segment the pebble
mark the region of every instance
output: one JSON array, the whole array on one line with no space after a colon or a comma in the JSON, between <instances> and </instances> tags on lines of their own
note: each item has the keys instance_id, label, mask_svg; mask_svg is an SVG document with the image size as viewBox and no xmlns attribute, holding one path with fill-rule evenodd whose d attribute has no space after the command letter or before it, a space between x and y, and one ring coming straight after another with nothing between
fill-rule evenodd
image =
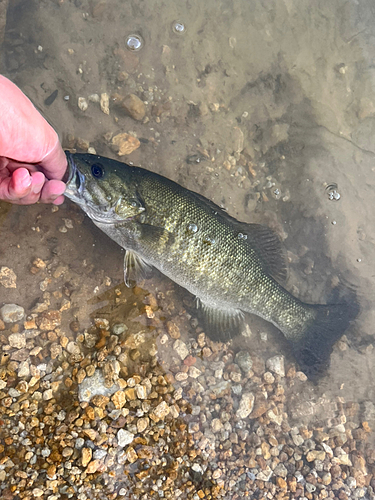
<instances>
[{"instance_id":1,"label":"pebble","mask_svg":"<svg viewBox=\"0 0 375 500\"><path fill-rule=\"evenodd\" d=\"M26 337L25 333L15 333L10 335L8 339L9 343L10 346L19 349L25 348L26 346Z\"/></svg>"},{"instance_id":2,"label":"pebble","mask_svg":"<svg viewBox=\"0 0 375 500\"><path fill-rule=\"evenodd\" d=\"M247 351L240 351L235 355L235 360L236 364L240 367L242 371L246 373L250 371L252 367L253 363L253 362L250 355Z\"/></svg>"},{"instance_id":3,"label":"pebble","mask_svg":"<svg viewBox=\"0 0 375 500\"><path fill-rule=\"evenodd\" d=\"M122 429L120 429L117 433L117 440L118 444L120 447L124 447L129 444L134 440L134 434L126 430Z\"/></svg>"},{"instance_id":4,"label":"pebble","mask_svg":"<svg viewBox=\"0 0 375 500\"><path fill-rule=\"evenodd\" d=\"M100 97L100 107L103 112L104 113L108 115L109 115L109 97L107 93L102 93Z\"/></svg>"},{"instance_id":5,"label":"pebble","mask_svg":"<svg viewBox=\"0 0 375 500\"><path fill-rule=\"evenodd\" d=\"M88 109L88 105L87 100L83 97L79 97L78 100L78 106L81 111L86 111Z\"/></svg>"},{"instance_id":6,"label":"pebble","mask_svg":"<svg viewBox=\"0 0 375 500\"><path fill-rule=\"evenodd\" d=\"M217 433L223 430L223 425L220 419L216 418L212 420L211 425L212 431L215 433Z\"/></svg>"},{"instance_id":7,"label":"pebble","mask_svg":"<svg viewBox=\"0 0 375 500\"><path fill-rule=\"evenodd\" d=\"M115 148L118 156L122 156L130 154L134 151L139 148L140 142L137 138L127 133L120 133L112 138L112 144Z\"/></svg>"},{"instance_id":8,"label":"pebble","mask_svg":"<svg viewBox=\"0 0 375 500\"><path fill-rule=\"evenodd\" d=\"M274 472L274 474L277 476L286 477L288 473L288 471L286 467L281 463L280 463L275 467Z\"/></svg>"},{"instance_id":9,"label":"pebble","mask_svg":"<svg viewBox=\"0 0 375 500\"><path fill-rule=\"evenodd\" d=\"M188 372L190 377L194 378L198 378L202 373L198 368L194 366L190 366L189 368L189 372Z\"/></svg>"},{"instance_id":10,"label":"pebble","mask_svg":"<svg viewBox=\"0 0 375 500\"><path fill-rule=\"evenodd\" d=\"M256 478L259 480L268 482L271 477L273 473L272 469L268 466L266 466L266 468L257 474Z\"/></svg>"},{"instance_id":11,"label":"pebble","mask_svg":"<svg viewBox=\"0 0 375 500\"><path fill-rule=\"evenodd\" d=\"M253 393L249 392L243 394L239 404L239 408L236 412L236 416L241 419L244 419L248 417L252 411L254 407L254 401L255 399Z\"/></svg>"},{"instance_id":12,"label":"pebble","mask_svg":"<svg viewBox=\"0 0 375 500\"><path fill-rule=\"evenodd\" d=\"M86 377L83 381L78 387L78 397L81 402L89 402L93 396L99 395L110 396L120 389L117 384L114 384L109 388L105 386L105 380L101 370L97 369L91 377Z\"/></svg>"},{"instance_id":13,"label":"pebble","mask_svg":"<svg viewBox=\"0 0 375 500\"><path fill-rule=\"evenodd\" d=\"M81 458L83 467L84 466L85 468L91 460L92 458L92 449L90 448L83 448L82 451L82 458Z\"/></svg>"},{"instance_id":14,"label":"pebble","mask_svg":"<svg viewBox=\"0 0 375 500\"><path fill-rule=\"evenodd\" d=\"M309 462L311 462L315 460L319 460L323 461L324 460L326 455L325 451L317 450L310 450L306 455L306 460Z\"/></svg>"},{"instance_id":15,"label":"pebble","mask_svg":"<svg viewBox=\"0 0 375 500\"><path fill-rule=\"evenodd\" d=\"M0 269L0 284L6 288L16 288L16 281L17 277L13 270L3 265Z\"/></svg>"},{"instance_id":16,"label":"pebble","mask_svg":"<svg viewBox=\"0 0 375 500\"><path fill-rule=\"evenodd\" d=\"M154 409L153 413L157 418L162 419L163 419L169 414L170 410L167 403L164 401L163 401Z\"/></svg>"},{"instance_id":17,"label":"pebble","mask_svg":"<svg viewBox=\"0 0 375 500\"><path fill-rule=\"evenodd\" d=\"M182 360L184 360L188 355L189 354L189 350L184 342L179 339L178 339L174 342L173 347L174 349Z\"/></svg>"},{"instance_id":18,"label":"pebble","mask_svg":"<svg viewBox=\"0 0 375 500\"><path fill-rule=\"evenodd\" d=\"M281 355L277 355L275 356L270 358L266 361L266 365L268 369L274 373L275 373L281 377L285 377L284 358L285 357Z\"/></svg>"},{"instance_id":19,"label":"pebble","mask_svg":"<svg viewBox=\"0 0 375 500\"><path fill-rule=\"evenodd\" d=\"M0 315L2 319L5 323L14 323L22 320L24 317L25 311L24 313L24 308L16 304L6 304L0 308Z\"/></svg>"},{"instance_id":20,"label":"pebble","mask_svg":"<svg viewBox=\"0 0 375 500\"><path fill-rule=\"evenodd\" d=\"M121 100L120 106L135 120L140 121L144 118L146 111L145 105L143 101L139 97L134 94L130 94Z\"/></svg>"},{"instance_id":21,"label":"pebble","mask_svg":"<svg viewBox=\"0 0 375 500\"><path fill-rule=\"evenodd\" d=\"M137 429L138 433L141 433L145 431L148 426L149 422L149 419L145 417L146 418L139 418L137 421Z\"/></svg>"}]
</instances>

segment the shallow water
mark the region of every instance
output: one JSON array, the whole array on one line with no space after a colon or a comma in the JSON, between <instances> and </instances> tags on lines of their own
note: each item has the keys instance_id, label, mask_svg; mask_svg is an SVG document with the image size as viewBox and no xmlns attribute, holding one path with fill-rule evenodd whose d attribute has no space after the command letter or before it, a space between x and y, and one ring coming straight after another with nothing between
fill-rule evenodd
<instances>
[{"instance_id":1,"label":"shallow water","mask_svg":"<svg viewBox=\"0 0 375 500\"><path fill-rule=\"evenodd\" d=\"M158 172L211 199L241 221L266 223L279 234L290 257L287 288L305 302L325 303L335 285L356 290L361 308L359 317L334 348L329 373L314 385L303 378L278 330L258 318L247 317L248 329L227 345L205 339L191 307L192 297L158 273L132 291L123 287L122 250L97 229L68 199L57 211L49 206L18 207L0 206L0 264L15 271L17 288L0 287L0 303L16 303L35 316L36 328L30 328L24 353L13 358L14 348L9 346L9 335L25 331L23 321L5 325L0 337L3 355L1 377L11 388L34 375L17 376L20 363L39 366L38 388L29 394L39 416L53 403L63 411L88 411L78 397L79 370L92 366L108 371L107 362L120 359L121 371L114 375L126 381L136 373L135 386L156 376L153 407L163 401L171 408L168 417L149 419L148 430L136 433L138 421L153 412L143 407L140 398L126 400L129 414L110 417L113 402L96 416L96 432L112 437L105 445L85 441L84 448L107 450L107 458L90 475L82 464L81 449L73 447L80 428L68 429L54 461L42 458L39 441L25 423L31 444L6 441L20 409L12 407L20 396L2 408L2 459L8 454L15 464L1 462L3 498L32 498L33 487L45 491L43 498L163 498L325 498L374 498L372 478L375 453L371 450L375 420L373 325L374 270L375 100L374 52L375 12L372 0L343 2L271 1L196 2L38 1L15 1L9 5L0 70L21 88L59 132L64 148L95 152ZM138 457L134 462L119 455L115 435L121 425L137 436ZM144 102L145 116L138 121L125 113L113 95L135 94ZM137 137L141 143L133 153L119 157L111 138L125 132ZM61 312L61 323L50 330L41 328L43 309ZM274 373L264 361L283 354L286 375ZM127 36L137 34L144 43L138 52L126 49ZM109 114L105 114L91 95L109 95ZM240 412L248 394L255 394L255 407L249 415ZM237 353L250 353L252 365L242 369ZM48 446L60 434L51 423ZM50 346L61 345L61 352L53 359ZM40 472L51 465L57 469L50 477ZM32 453L35 457L17 462L14 457ZM115 324L126 325L120 334L112 332ZM43 395L56 382L53 398ZM77 104L83 97L89 106L83 111ZM313 460L308 454L313 449L323 452ZM33 264L36 258L42 259L47 268ZM73 446L72 458L62 450ZM333 448L333 459L322 443ZM176 20L186 28L176 32ZM330 199L330 193L339 193L339 200ZM332 469L332 482L323 477ZM100 430L101 417L107 427Z\"/></svg>"}]
</instances>

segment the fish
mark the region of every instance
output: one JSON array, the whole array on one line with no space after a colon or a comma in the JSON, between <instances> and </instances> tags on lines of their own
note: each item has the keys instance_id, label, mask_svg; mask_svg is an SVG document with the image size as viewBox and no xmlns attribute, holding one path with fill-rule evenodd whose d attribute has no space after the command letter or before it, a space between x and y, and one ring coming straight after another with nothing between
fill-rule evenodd
<instances>
[{"instance_id":1,"label":"fish","mask_svg":"<svg viewBox=\"0 0 375 500\"><path fill-rule=\"evenodd\" d=\"M138 281L150 277L154 268L194 295L199 316L214 339L228 341L243 322L246 313L255 314L276 326L287 340L292 352L302 371L312 380L317 380L328 368L333 345L344 333L358 314L359 308L355 297L333 304L310 304L302 302L284 287L287 268L280 239L270 228L260 224L240 222L204 196L189 190L169 179L151 171L97 155L66 152L68 161L68 177L64 195L81 207L94 224L125 250L124 267L124 281L129 286Z\"/></svg>"}]
</instances>

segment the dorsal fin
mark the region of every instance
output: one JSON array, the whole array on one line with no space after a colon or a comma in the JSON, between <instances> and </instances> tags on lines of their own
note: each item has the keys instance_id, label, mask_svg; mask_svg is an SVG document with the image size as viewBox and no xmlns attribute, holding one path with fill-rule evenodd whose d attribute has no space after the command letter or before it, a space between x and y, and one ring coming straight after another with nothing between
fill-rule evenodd
<instances>
[{"instance_id":1,"label":"dorsal fin","mask_svg":"<svg viewBox=\"0 0 375 500\"><path fill-rule=\"evenodd\" d=\"M238 229L242 231L244 235L248 235L246 241L255 249L260 259L266 267L266 269L277 281L286 282L288 272L285 253L280 240L276 233L266 226L259 224L255 224L237 223Z\"/></svg>"}]
</instances>

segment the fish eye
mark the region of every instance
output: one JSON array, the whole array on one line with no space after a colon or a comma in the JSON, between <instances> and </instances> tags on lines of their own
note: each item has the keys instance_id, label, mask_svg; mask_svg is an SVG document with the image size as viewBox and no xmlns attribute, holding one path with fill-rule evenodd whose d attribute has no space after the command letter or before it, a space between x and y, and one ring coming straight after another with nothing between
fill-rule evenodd
<instances>
[{"instance_id":1,"label":"fish eye","mask_svg":"<svg viewBox=\"0 0 375 500\"><path fill-rule=\"evenodd\" d=\"M91 166L91 171L92 175L96 178L102 178L104 174L104 169L101 163L96 163Z\"/></svg>"},{"instance_id":2,"label":"fish eye","mask_svg":"<svg viewBox=\"0 0 375 500\"><path fill-rule=\"evenodd\" d=\"M140 206L140 204L137 200L133 199L130 204L131 204L131 206L135 208Z\"/></svg>"}]
</instances>

